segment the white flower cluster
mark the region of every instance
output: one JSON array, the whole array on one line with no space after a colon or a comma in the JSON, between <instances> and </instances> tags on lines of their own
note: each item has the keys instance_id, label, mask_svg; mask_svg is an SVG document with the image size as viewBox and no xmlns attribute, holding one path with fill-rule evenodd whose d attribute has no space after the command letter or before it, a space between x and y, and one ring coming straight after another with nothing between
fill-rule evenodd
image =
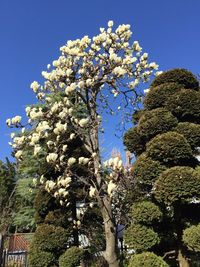
<instances>
[{"instance_id":1,"label":"white flower cluster","mask_svg":"<svg viewBox=\"0 0 200 267\"><path fill-rule=\"evenodd\" d=\"M104 166L110 168L115 171L117 170L122 171L123 169L123 164L122 160L118 157L114 157L116 158L111 158L108 160L104 162Z\"/></svg>"}]
</instances>

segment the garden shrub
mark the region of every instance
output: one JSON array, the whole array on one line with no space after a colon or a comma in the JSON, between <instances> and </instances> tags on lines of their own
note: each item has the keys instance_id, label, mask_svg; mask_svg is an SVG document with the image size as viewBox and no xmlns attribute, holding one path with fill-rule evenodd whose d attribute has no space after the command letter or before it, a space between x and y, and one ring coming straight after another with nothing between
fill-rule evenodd
<instances>
[{"instance_id":1,"label":"garden shrub","mask_svg":"<svg viewBox=\"0 0 200 267\"><path fill-rule=\"evenodd\" d=\"M147 156L148 156L155 160L159 161L164 164L171 166L178 165L182 165L187 164L187 166L190 160L192 165L192 163L193 158L192 151L192 150L189 144L184 136L179 134L175 132L168 132L166 133L160 134L155 137L147 144L147 148L146 150Z\"/></svg>"},{"instance_id":2,"label":"garden shrub","mask_svg":"<svg viewBox=\"0 0 200 267\"><path fill-rule=\"evenodd\" d=\"M161 172L165 170L166 168L165 166L161 165L159 161L155 161L148 157L147 157L145 153L143 153L138 157L133 166L131 171L136 182L138 185L142 184L140 185L152 186L154 182Z\"/></svg>"},{"instance_id":3,"label":"garden shrub","mask_svg":"<svg viewBox=\"0 0 200 267\"><path fill-rule=\"evenodd\" d=\"M125 133L124 138L124 144L131 153L133 153L138 156L139 155L145 150L145 144L144 139L143 141L140 135L139 135L137 131L137 127L133 128L131 128Z\"/></svg>"},{"instance_id":4,"label":"garden shrub","mask_svg":"<svg viewBox=\"0 0 200 267\"><path fill-rule=\"evenodd\" d=\"M84 253L85 253L83 249L73 246L65 251L64 254L61 255L59 259L59 267L76 267L80 265L80 261L84 259Z\"/></svg>"},{"instance_id":5,"label":"garden shrub","mask_svg":"<svg viewBox=\"0 0 200 267\"><path fill-rule=\"evenodd\" d=\"M135 223L138 223L146 225L151 225L155 223L156 222L160 222L162 218L162 212L161 212L159 207L153 203L149 201L143 201L133 204L133 205L130 213L131 217Z\"/></svg>"},{"instance_id":6,"label":"garden shrub","mask_svg":"<svg viewBox=\"0 0 200 267\"><path fill-rule=\"evenodd\" d=\"M144 107L148 110L157 109L155 108L165 107L167 102L168 98L172 96L176 93L180 91L183 87L182 85L175 83L165 83L154 87L150 87L150 91L146 94L144 101Z\"/></svg>"},{"instance_id":7,"label":"garden shrub","mask_svg":"<svg viewBox=\"0 0 200 267\"><path fill-rule=\"evenodd\" d=\"M167 109L171 111L173 115L177 117L179 121L186 121L196 123L200 123L200 92L194 91L195 90L190 90L182 89L181 91L174 95L168 98L167 102L166 103Z\"/></svg>"},{"instance_id":8,"label":"garden shrub","mask_svg":"<svg viewBox=\"0 0 200 267\"><path fill-rule=\"evenodd\" d=\"M195 76L189 71L185 69L176 68L168 71L166 71L156 77L151 84L151 87L157 86L161 84L172 82L174 82L183 85L185 89L186 88L198 90L199 86L199 83Z\"/></svg>"},{"instance_id":9,"label":"garden shrub","mask_svg":"<svg viewBox=\"0 0 200 267\"><path fill-rule=\"evenodd\" d=\"M200 224L191 226L190 227L185 229L183 233L183 241L189 250L197 252L200 252Z\"/></svg>"},{"instance_id":10,"label":"garden shrub","mask_svg":"<svg viewBox=\"0 0 200 267\"><path fill-rule=\"evenodd\" d=\"M184 203L190 202L196 197L198 198L200 195L200 176L197 171L196 172L193 168L186 166L176 166L171 168L170 168L165 171L161 173L158 179L155 184L154 193L157 200L166 204L166 205L171 204L172 204L178 201Z\"/></svg>"},{"instance_id":11,"label":"garden shrub","mask_svg":"<svg viewBox=\"0 0 200 267\"><path fill-rule=\"evenodd\" d=\"M186 139L187 141L195 153L195 149L196 151L199 146L200 148L200 125L188 122L180 122L174 129L174 131L178 132L178 133L183 135Z\"/></svg>"},{"instance_id":12,"label":"garden shrub","mask_svg":"<svg viewBox=\"0 0 200 267\"><path fill-rule=\"evenodd\" d=\"M39 249L32 249L31 251L30 249L29 259L29 263L30 267L52 267L57 266L56 264L56 260L54 254L50 252L42 251Z\"/></svg>"},{"instance_id":13,"label":"garden shrub","mask_svg":"<svg viewBox=\"0 0 200 267\"><path fill-rule=\"evenodd\" d=\"M158 108L150 111L146 111L139 121L139 123L137 127L137 130L140 136L146 140L150 140L151 138L156 136L158 134L164 133L171 130L174 127L178 124L178 120L173 116L171 112L164 108Z\"/></svg>"},{"instance_id":14,"label":"garden shrub","mask_svg":"<svg viewBox=\"0 0 200 267\"><path fill-rule=\"evenodd\" d=\"M132 256L130 261L128 267L169 267L169 266L162 258L151 252L143 252L145 253L137 254Z\"/></svg>"},{"instance_id":15,"label":"garden shrub","mask_svg":"<svg viewBox=\"0 0 200 267\"><path fill-rule=\"evenodd\" d=\"M124 239L125 237L125 244L129 246L129 247L133 249L138 253L149 250L150 249L154 246L160 242L160 240L157 233L152 229L148 227L138 224L133 224L126 229Z\"/></svg>"},{"instance_id":16,"label":"garden shrub","mask_svg":"<svg viewBox=\"0 0 200 267\"><path fill-rule=\"evenodd\" d=\"M34 247L36 247L41 250L49 252L58 253L64 249L66 249L68 244L69 238L69 232L65 229L61 227L56 226L47 224L42 224L38 226L35 233L33 243Z\"/></svg>"}]
</instances>

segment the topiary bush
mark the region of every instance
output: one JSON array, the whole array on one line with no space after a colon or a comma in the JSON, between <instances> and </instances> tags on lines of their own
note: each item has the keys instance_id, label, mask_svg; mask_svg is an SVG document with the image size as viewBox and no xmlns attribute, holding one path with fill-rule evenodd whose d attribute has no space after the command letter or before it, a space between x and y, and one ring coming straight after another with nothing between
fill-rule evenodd
<instances>
[{"instance_id":1,"label":"topiary bush","mask_svg":"<svg viewBox=\"0 0 200 267\"><path fill-rule=\"evenodd\" d=\"M180 122L174 129L174 131L178 132L178 133L183 135L184 136L194 152L196 151L199 146L200 148L200 125L192 123L186 122Z\"/></svg>"},{"instance_id":2,"label":"topiary bush","mask_svg":"<svg viewBox=\"0 0 200 267\"><path fill-rule=\"evenodd\" d=\"M185 89L186 88L198 90L199 86L199 83L196 77L189 71L185 69L176 68L168 71L166 71L159 75L155 78L151 85L151 87L157 86L161 84L172 82L174 82L183 85Z\"/></svg>"},{"instance_id":3,"label":"topiary bush","mask_svg":"<svg viewBox=\"0 0 200 267\"><path fill-rule=\"evenodd\" d=\"M36 249L34 250L30 250L29 257L29 266L32 267L52 267L57 266L56 264L56 260L54 254L50 252L42 251L40 249Z\"/></svg>"},{"instance_id":4,"label":"topiary bush","mask_svg":"<svg viewBox=\"0 0 200 267\"><path fill-rule=\"evenodd\" d=\"M169 267L169 266L162 258L151 252L143 252L145 253L137 254L132 256L130 261L128 267Z\"/></svg>"},{"instance_id":5,"label":"topiary bush","mask_svg":"<svg viewBox=\"0 0 200 267\"><path fill-rule=\"evenodd\" d=\"M181 91L174 95L168 98L167 103L166 101L167 109L171 111L173 115L177 117L179 121L186 121L196 123L200 123L200 93L199 91L189 90L182 89Z\"/></svg>"},{"instance_id":6,"label":"topiary bush","mask_svg":"<svg viewBox=\"0 0 200 267\"><path fill-rule=\"evenodd\" d=\"M124 144L131 153L133 153L138 156L139 155L145 150L145 144L144 139L143 141L140 135L139 135L137 131L137 127L133 128L132 128L127 131L124 136Z\"/></svg>"},{"instance_id":7,"label":"topiary bush","mask_svg":"<svg viewBox=\"0 0 200 267\"><path fill-rule=\"evenodd\" d=\"M149 187L150 186L151 188L154 182L158 177L160 173L166 169L166 167L162 165L161 165L159 161L155 161L148 157L147 156L144 152L143 154L142 154L138 157L133 166L131 171L134 178L137 184L140 185Z\"/></svg>"},{"instance_id":8,"label":"topiary bush","mask_svg":"<svg viewBox=\"0 0 200 267\"><path fill-rule=\"evenodd\" d=\"M49 252L58 253L63 250L67 248L68 243L69 239L69 232L65 229L61 227L47 224L42 224L37 227L34 237L33 244L33 248L37 248L41 250Z\"/></svg>"},{"instance_id":9,"label":"topiary bush","mask_svg":"<svg viewBox=\"0 0 200 267\"><path fill-rule=\"evenodd\" d=\"M167 205L171 205L176 202L180 202L184 203L190 202L195 198L199 199L200 195L200 176L197 171L196 171L192 168L184 166L177 166L168 169L160 174L159 178L158 179L155 183L154 192L155 197L159 202L163 202Z\"/></svg>"},{"instance_id":10,"label":"topiary bush","mask_svg":"<svg viewBox=\"0 0 200 267\"><path fill-rule=\"evenodd\" d=\"M172 96L181 90L183 87L182 85L175 83L165 83L154 87L150 87L150 90L146 95L144 99L144 107L148 110L157 109L155 108L165 107L167 102L168 98Z\"/></svg>"},{"instance_id":11,"label":"topiary bush","mask_svg":"<svg viewBox=\"0 0 200 267\"><path fill-rule=\"evenodd\" d=\"M158 135L151 140L147 145L147 149L146 150L147 156L148 156L155 160L159 161L164 164L169 166L189 164L190 160L192 165L194 158L192 154L192 150L189 144L184 136L172 131L162 134Z\"/></svg>"},{"instance_id":12,"label":"topiary bush","mask_svg":"<svg viewBox=\"0 0 200 267\"><path fill-rule=\"evenodd\" d=\"M145 112L145 110L135 110L132 116L132 121L134 125L136 125L141 117Z\"/></svg>"},{"instance_id":13,"label":"topiary bush","mask_svg":"<svg viewBox=\"0 0 200 267\"><path fill-rule=\"evenodd\" d=\"M51 211L47 214L45 218L44 223L49 224L51 224L55 226L60 226L65 228L67 227L69 231L70 226L72 228L69 223L68 219L70 216L69 217L69 212L68 212L65 210L59 209L55 209L57 210Z\"/></svg>"},{"instance_id":14,"label":"topiary bush","mask_svg":"<svg viewBox=\"0 0 200 267\"><path fill-rule=\"evenodd\" d=\"M142 201L132 205L131 211L130 213L131 217L135 223L138 223L146 225L151 225L155 223L156 222L160 222L162 218L162 212L161 212L159 207L153 203L149 201Z\"/></svg>"},{"instance_id":15,"label":"topiary bush","mask_svg":"<svg viewBox=\"0 0 200 267\"><path fill-rule=\"evenodd\" d=\"M153 137L154 137L158 134L164 133L171 130L172 128L177 126L178 122L178 120L173 116L171 112L164 108L158 108L150 111L146 111L139 121L137 128L137 131L141 137L148 141L149 140Z\"/></svg>"},{"instance_id":16,"label":"topiary bush","mask_svg":"<svg viewBox=\"0 0 200 267\"><path fill-rule=\"evenodd\" d=\"M183 233L183 241L189 250L197 252L200 252L200 224L196 225L195 225L188 227L190 228L185 229Z\"/></svg>"},{"instance_id":17,"label":"topiary bush","mask_svg":"<svg viewBox=\"0 0 200 267\"><path fill-rule=\"evenodd\" d=\"M145 226L138 224L135 225L133 224L126 229L125 234L125 244L126 244L131 248L132 248L138 253L149 250L150 249L154 246L160 242L160 240L157 233L154 232L154 230Z\"/></svg>"},{"instance_id":18,"label":"topiary bush","mask_svg":"<svg viewBox=\"0 0 200 267\"><path fill-rule=\"evenodd\" d=\"M66 250L66 252L60 256L59 261L59 267L76 267L80 265L80 261L84 259L84 253L85 253L83 249L79 248L74 246Z\"/></svg>"}]
</instances>

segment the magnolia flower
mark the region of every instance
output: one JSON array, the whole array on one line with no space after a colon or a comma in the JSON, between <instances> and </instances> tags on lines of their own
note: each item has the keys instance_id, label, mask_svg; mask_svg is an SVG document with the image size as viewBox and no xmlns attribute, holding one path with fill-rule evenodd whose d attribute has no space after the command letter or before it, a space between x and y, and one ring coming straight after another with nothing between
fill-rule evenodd
<instances>
[{"instance_id":1,"label":"magnolia flower","mask_svg":"<svg viewBox=\"0 0 200 267\"><path fill-rule=\"evenodd\" d=\"M113 27L114 24L112 20L108 21L108 27Z\"/></svg>"},{"instance_id":2,"label":"magnolia flower","mask_svg":"<svg viewBox=\"0 0 200 267\"><path fill-rule=\"evenodd\" d=\"M112 179L108 184L107 191L109 196L112 196L113 191L116 189L117 185L114 183L113 183Z\"/></svg>"},{"instance_id":3,"label":"magnolia flower","mask_svg":"<svg viewBox=\"0 0 200 267\"><path fill-rule=\"evenodd\" d=\"M20 122L22 118L21 116L14 116L16 117L12 118L11 122L13 123L11 124L16 124L20 123Z\"/></svg>"},{"instance_id":4,"label":"magnolia flower","mask_svg":"<svg viewBox=\"0 0 200 267\"><path fill-rule=\"evenodd\" d=\"M22 150L18 150L15 154L15 157L18 159L20 159L22 155L23 151Z\"/></svg>"},{"instance_id":5,"label":"magnolia flower","mask_svg":"<svg viewBox=\"0 0 200 267\"><path fill-rule=\"evenodd\" d=\"M58 156L58 154L56 153L51 153L47 155L46 160L48 162L55 162L57 160Z\"/></svg>"},{"instance_id":6,"label":"magnolia flower","mask_svg":"<svg viewBox=\"0 0 200 267\"><path fill-rule=\"evenodd\" d=\"M63 145L62 149L65 153L68 147L68 145Z\"/></svg>"},{"instance_id":7,"label":"magnolia flower","mask_svg":"<svg viewBox=\"0 0 200 267\"><path fill-rule=\"evenodd\" d=\"M144 90L145 95L146 94L151 90L148 88Z\"/></svg>"},{"instance_id":8,"label":"magnolia flower","mask_svg":"<svg viewBox=\"0 0 200 267\"><path fill-rule=\"evenodd\" d=\"M79 159L79 164L83 164L83 165L87 164L90 160L89 158L81 157Z\"/></svg>"},{"instance_id":9,"label":"magnolia flower","mask_svg":"<svg viewBox=\"0 0 200 267\"><path fill-rule=\"evenodd\" d=\"M45 189L49 192L54 189L54 188L56 185L57 184L53 181L49 180L46 181Z\"/></svg>"},{"instance_id":10,"label":"magnolia flower","mask_svg":"<svg viewBox=\"0 0 200 267\"><path fill-rule=\"evenodd\" d=\"M50 149L54 144L54 142L52 141L49 141L48 140L47 145Z\"/></svg>"},{"instance_id":11,"label":"magnolia flower","mask_svg":"<svg viewBox=\"0 0 200 267\"><path fill-rule=\"evenodd\" d=\"M71 132L70 137L71 140L75 138L75 134L73 132L72 134Z\"/></svg>"},{"instance_id":12,"label":"magnolia flower","mask_svg":"<svg viewBox=\"0 0 200 267\"><path fill-rule=\"evenodd\" d=\"M30 88L36 93L38 90L40 86L38 82L36 81L35 81L31 83Z\"/></svg>"},{"instance_id":13,"label":"magnolia flower","mask_svg":"<svg viewBox=\"0 0 200 267\"><path fill-rule=\"evenodd\" d=\"M11 119L7 119L6 122L6 123L9 127L11 124Z\"/></svg>"},{"instance_id":14,"label":"magnolia flower","mask_svg":"<svg viewBox=\"0 0 200 267\"><path fill-rule=\"evenodd\" d=\"M68 166L71 166L76 163L76 159L73 157L72 157L68 159Z\"/></svg>"},{"instance_id":15,"label":"magnolia flower","mask_svg":"<svg viewBox=\"0 0 200 267\"><path fill-rule=\"evenodd\" d=\"M34 156L35 156L41 151L41 147L38 145L34 147Z\"/></svg>"},{"instance_id":16,"label":"magnolia flower","mask_svg":"<svg viewBox=\"0 0 200 267\"><path fill-rule=\"evenodd\" d=\"M92 197L94 197L96 190L94 187L90 186L89 196Z\"/></svg>"},{"instance_id":17,"label":"magnolia flower","mask_svg":"<svg viewBox=\"0 0 200 267\"><path fill-rule=\"evenodd\" d=\"M80 120L79 123L80 126L83 127L87 125L89 121L89 118L84 118Z\"/></svg>"}]
</instances>

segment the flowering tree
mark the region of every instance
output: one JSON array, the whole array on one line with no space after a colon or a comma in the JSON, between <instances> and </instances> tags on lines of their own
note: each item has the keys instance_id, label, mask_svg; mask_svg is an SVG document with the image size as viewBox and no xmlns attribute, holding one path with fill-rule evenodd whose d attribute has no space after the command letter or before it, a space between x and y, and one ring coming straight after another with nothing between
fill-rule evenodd
<instances>
[{"instance_id":1,"label":"flowering tree","mask_svg":"<svg viewBox=\"0 0 200 267\"><path fill-rule=\"evenodd\" d=\"M158 67L155 63L148 63L148 53L142 53L142 49L137 41L130 43L131 36L130 25L121 25L113 32L113 21L108 21L108 29L100 28L100 33L91 40L88 36L69 42L60 48L61 56L51 64L47 65L48 71L43 71L42 75L45 80L43 86L35 81L30 85L40 102L39 106L27 106L26 113L29 118L28 122L34 130L27 134L23 128L21 136L13 137L12 145L15 151L15 156L19 161L23 156L23 146L28 144L34 151L36 157L41 153L45 154L46 160L50 167L55 171L53 177L47 178L44 173L39 181L45 185L46 190L60 200L61 205L69 205L70 199L70 190L73 183L80 181L86 186L86 193L92 202L96 201L100 209L104 223L106 246L104 256L110 267L118 267L116 248L116 234L112 206L113 198L118 189L119 181L127 174L122 162L118 157L110 159L103 164L100 156L99 133L102 129L103 111L113 114L112 98L117 98L121 110L128 107L133 107L141 93L136 87L142 82L146 82ZM68 147L76 137L87 151L83 156L76 158L68 153ZM9 126L23 127L20 116L6 120ZM87 167L87 178L76 172L79 165Z\"/></svg>"}]
</instances>

